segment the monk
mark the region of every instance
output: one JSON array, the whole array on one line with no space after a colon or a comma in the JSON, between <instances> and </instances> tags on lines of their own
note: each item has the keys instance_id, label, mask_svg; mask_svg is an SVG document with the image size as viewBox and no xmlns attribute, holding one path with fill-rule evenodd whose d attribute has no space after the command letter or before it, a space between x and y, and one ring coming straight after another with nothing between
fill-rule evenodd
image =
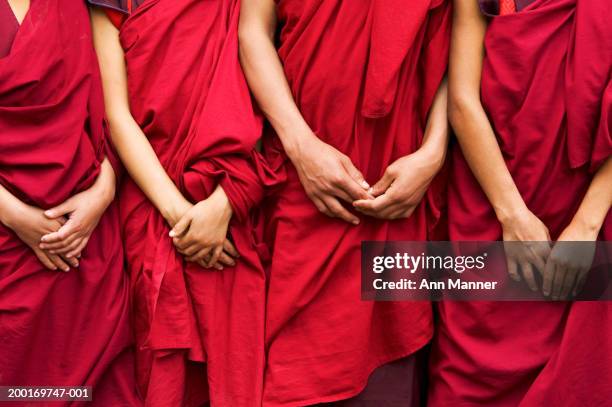
<instances>
[{"instance_id":1,"label":"monk","mask_svg":"<svg viewBox=\"0 0 612 407\"><path fill-rule=\"evenodd\" d=\"M113 142L130 176L120 187L121 222L133 295L136 338L138 384L148 406L201 406L209 401L212 406L250 407L260 405L263 387L264 348L265 276L260 257L267 253L256 230L256 207L263 197L265 186L276 181L255 147L261 135L261 120L252 107L249 91L238 61L237 29L240 3L235 0L204 1L196 0L146 0L141 1L93 1L92 17L95 45L100 61L109 123Z\"/></svg>"},{"instance_id":2,"label":"monk","mask_svg":"<svg viewBox=\"0 0 612 407\"><path fill-rule=\"evenodd\" d=\"M117 204L113 202L117 162L109 145L98 65L93 48L87 8L84 2L51 0L0 0L0 340L0 386L92 386L92 402L57 401L52 405L141 406L136 389L133 346L129 325L128 279L124 271Z\"/></svg>"},{"instance_id":3,"label":"monk","mask_svg":"<svg viewBox=\"0 0 612 407\"><path fill-rule=\"evenodd\" d=\"M396 1L251 0L242 4L240 27L240 58L251 89L272 127L263 138L264 154L275 170L287 177L265 202L265 238L271 252L266 320L266 366L263 406L304 406L322 403L351 406L417 405L419 401L420 375L419 352L432 337L432 311L430 303L375 303L360 300L360 244L366 240L439 240L441 202L445 201L436 176L444 164L448 133L445 77L450 29L449 3L440 0ZM279 29L279 47L275 49L275 32Z\"/></svg>"},{"instance_id":4,"label":"monk","mask_svg":"<svg viewBox=\"0 0 612 407\"><path fill-rule=\"evenodd\" d=\"M612 12L606 0L575 1L571 0L494 1L456 0L451 50L449 86L449 116L461 148L454 149L449 195L449 227L451 240L491 240L543 242L517 258L508 258L508 274L552 300L565 300L578 293L586 278L593 256L568 256L567 241L593 242L612 239L610 207L612 203L612 81ZM612 309L609 303L569 302L559 301L534 303L441 303L438 335L434 341L429 405L434 406L597 406L610 405L609 395L612 388Z\"/></svg>"}]
</instances>

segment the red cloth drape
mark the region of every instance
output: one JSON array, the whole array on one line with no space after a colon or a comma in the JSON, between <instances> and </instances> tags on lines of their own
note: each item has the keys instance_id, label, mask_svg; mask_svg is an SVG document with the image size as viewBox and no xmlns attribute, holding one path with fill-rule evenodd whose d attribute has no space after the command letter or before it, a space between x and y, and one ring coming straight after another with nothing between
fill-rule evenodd
<instances>
[{"instance_id":1,"label":"red cloth drape","mask_svg":"<svg viewBox=\"0 0 612 407\"><path fill-rule=\"evenodd\" d=\"M493 18L488 28L485 41L486 54L482 75L482 102L493 125L508 167L527 206L547 225L554 240L570 222L588 187L594 170L612 153L610 92L612 57L611 12L607 0L536 0L522 12ZM442 303L440 307L439 334L434 345L430 399L431 406L539 406L560 405L567 406L606 405L612 386L612 348L610 304L604 303ZM449 215L450 237L455 240L501 240L501 229L491 206L470 171L458 148L453 151L452 176L449 193ZM605 239L612 238L609 215L601 235Z\"/></svg>"},{"instance_id":2,"label":"red cloth drape","mask_svg":"<svg viewBox=\"0 0 612 407\"><path fill-rule=\"evenodd\" d=\"M160 214L131 180L127 180L120 193L123 230L135 304L135 328L139 347L138 362L139 382L148 406L198 406L208 398L206 386L210 387L210 400L214 406L250 407L260 404L263 382L264 342L265 275L258 256L265 253L255 235L253 207L263 198L264 184L274 182L255 146L261 132L261 120L252 108L250 95L238 61L237 28L240 3L235 0L210 1L188 0L145 0L127 19L120 29L120 40L125 51L130 104L133 116L140 125L169 175L192 202L203 201L219 183L228 195L235 214L229 231L241 256L236 267L219 272L188 263L176 251L168 235L169 228Z\"/></svg>"},{"instance_id":3,"label":"red cloth drape","mask_svg":"<svg viewBox=\"0 0 612 407\"><path fill-rule=\"evenodd\" d=\"M0 385L76 386L85 385L93 386L93 406L140 406L136 393L132 343L129 327L128 281L123 269L123 253L120 239L117 207L113 203L101 219L82 255L79 268L66 273L48 271L43 267L29 248L8 228L0 226ZM98 175L101 161L107 156L116 162L108 145L103 115L104 107L98 68L93 49L87 10L84 3L55 0L38 0L32 2L30 11L16 34L10 53L0 60L0 183L23 201L41 208L51 208L90 186Z\"/></svg>"},{"instance_id":4,"label":"red cloth drape","mask_svg":"<svg viewBox=\"0 0 612 407\"><path fill-rule=\"evenodd\" d=\"M7 0L2 0L0 3L0 58L5 57L10 51L14 39L19 27L19 23L16 18Z\"/></svg>"},{"instance_id":5,"label":"red cloth drape","mask_svg":"<svg viewBox=\"0 0 612 407\"><path fill-rule=\"evenodd\" d=\"M287 159L277 137L270 132L264 142L265 154L279 172L287 172L287 180L265 204L266 238L272 249L266 329L267 363L264 397L264 406L300 406L349 398L362 390L370 373L377 367L415 352L429 341L432 334L432 316L430 303L377 303L360 301L360 245L363 240L423 240L436 237L442 192L436 184L411 218L397 221L382 221L364 217L358 227L321 214L305 194L294 167ZM446 1L352 1L282 0L277 3L281 26L279 54L296 102L306 120L318 137L349 156L371 184L377 181L391 162L416 150L420 145L429 108L446 70L450 21L449 6Z\"/></svg>"}]
</instances>

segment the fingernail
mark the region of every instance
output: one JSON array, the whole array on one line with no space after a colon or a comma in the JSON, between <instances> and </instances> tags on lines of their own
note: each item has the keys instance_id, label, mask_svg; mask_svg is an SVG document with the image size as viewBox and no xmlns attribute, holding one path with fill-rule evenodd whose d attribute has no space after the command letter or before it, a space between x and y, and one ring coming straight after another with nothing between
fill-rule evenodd
<instances>
[{"instance_id":1,"label":"fingernail","mask_svg":"<svg viewBox=\"0 0 612 407\"><path fill-rule=\"evenodd\" d=\"M46 236L42 236L40 240L41 242L45 242L47 241L47 237Z\"/></svg>"},{"instance_id":2,"label":"fingernail","mask_svg":"<svg viewBox=\"0 0 612 407\"><path fill-rule=\"evenodd\" d=\"M45 211L44 214L49 217L52 217L53 213L52 211Z\"/></svg>"},{"instance_id":3,"label":"fingernail","mask_svg":"<svg viewBox=\"0 0 612 407\"><path fill-rule=\"evenodd\" d=\"M233 261L231 261L230 264L231 266L235 266L237 264Z\"/></svg>"},{"instance_id":4,"label":"fingernail","mask_svg":"<svg viewBox=\"0 0 612 407\"><path fill-rule=\"evenodd\" d=\"M176 234L174 230L171 230L169 233L169 235L170 237L174 237Z\"/></svg>"},{"instance_id":5,"label":"fingernail","mask_svg":"<svg viewBox=\"0 0 612 407\"><path fill-rule=\"evenodd\" d=\"M63 269L64 272L69 272L70 270L70 268L68 267L66 267L64 268Z\"/></svg>"},{"instance_id":6,"label":"fingernail","mask_svg":"<svg viewBox=\"0 0 612 407\"><path fill-rule=\"evenodd\" d=\"M368 183L364 180L363 180L361 184L364 189L369 189L370 187Z\"/></svg>"},{"instance_id":7,"label":"fingernail","mask_svg":"<svg viewBox=\"0 0 612 407\"><path fill-rule=\"evenodd\" d=\"M359 225L360 221L358 220L354 220L351 222L355 225Z\"/></svg>"},{"instance_id":8,"label":"fingernail","mask_svg":"<svg viewBox=\"0 0 612 407\"><path fill-rule=\"evenodd\" d=\"M373 194L373 188L369 188L368 191L369 194Z\"/></svg>"},{"instance_id":9,"label":"fingernail","mask_svg":"<svg viewBox=\"0 0 612 407\"><path fill-rule=\"evenodd\" d=\"M54 250L50 250L49 253L54 254L56 254L56 251Z\"/></svg>"}]
</instances>

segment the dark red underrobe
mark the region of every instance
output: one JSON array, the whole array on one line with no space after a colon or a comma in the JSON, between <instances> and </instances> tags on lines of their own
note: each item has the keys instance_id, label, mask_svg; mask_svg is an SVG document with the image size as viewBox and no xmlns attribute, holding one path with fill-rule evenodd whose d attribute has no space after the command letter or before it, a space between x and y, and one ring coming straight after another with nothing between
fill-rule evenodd
<instances>
[{"instance_id":1,"label":"dark red underrobe","mask_svg":"<svg viewBox=\"0 0 612 407\"><path fill-rule=\"evenodd\" d=\"M490 17L498 15L504 15L511 14L517 11L520 11L524 9L536 0L476 0L479 4L482 12L486 15Z\"/></svg>"},{"instance_id":2,"label":"dark red underrobe","mask_svg":"<svg viewBox=\"0 0 612 407\"><path fill-rule=\"evenodd\" d=\"M145 1L143 0L87 0L90 5L102 7L109 19L116 28L120 29L122 25L130 15L135 12L140 5Z\"/></svg>"},{"instance_id":3,"label":"dark red underrobe","mask_svg":"<svg viewBox=\"0 0 612 407\"><path fill-rule=\"evenodd\" d=\"M19 24L14 13L11 8L7 0L0 0L0 58L5 57L9 53L18 30L19 30Z\"/></svg>"}]
</instances>

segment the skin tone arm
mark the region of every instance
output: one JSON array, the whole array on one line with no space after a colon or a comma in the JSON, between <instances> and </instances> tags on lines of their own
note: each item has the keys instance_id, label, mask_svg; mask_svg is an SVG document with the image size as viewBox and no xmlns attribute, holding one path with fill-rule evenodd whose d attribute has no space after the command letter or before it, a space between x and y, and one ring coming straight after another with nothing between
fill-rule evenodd
<instances>
[{"instance_id":1,"label":"skin tone arm","mask_svg":"<svg viewBox=\"0 0 612 407\"><path fill-rule=\"evenodd\" d=\"M366 199L371 198L366 191L369 187L361 173L346 155L318 139L302 116L294 100L280 60L274 45L274 35L277 23L275 4L274 0L252 0L242 2L239 30L241 63L250 87L262 110L274 128L283 145L285 151L295 167L306 193L320 211L331 217L337 217L353 224L359 224L358 218L341 205L340 200L350 203L358 199Z\"/></svg>"},{"instance_id":2,"label":"skin tone arm","mask_svg":"<svg viewBox=\"0 0 612 407\"><path fill-rule=\"evenodd\" d=\"M99 8L93 8L91 14L95 46L101 69L107 114L114 145L129 174L173 229L170 234L178 251L191 261L197 262L206 267L223 268L219 261L227 265L235 264L230 254L237 255L234 247L226 238L228 226L232 213L228 198L220 185L209 198L195 205L191 204L181 193L166 172L149 142L130 112L127 88L127 75L123 50L119 41L118 31Z\"/></svg>"},{"instance_id":3,"label":"skin tone arm","mask_svg":"<svg viewBox=\"0 0 612 407\"><path fill-rule=\"evenodd\" d=\"M379 218L388 219L406 218L410 216L421 201L431 182L442 167L446 156L449 134L447 111L447 82L444 80L435 96L429 116L422 145L417 151L397 160L388 167L383 176L372 188L369 192L377 198L373 200L359 200L354 203L355 208L365 214Z\"/></svg>"},{"instance_id":4,"label":"skin tone arm","mask_svg":"<svg viewBox=\"0 0 612 407\"><path fill-rule=\"evenodd\" d=\"M478 3L473 0L455 0L449 74L449 117L466 160L492 205L503 229L503 241L544 242L550 240L548 229L526 206L513 180L504 160L493 130L480 100L480 86L482 66L484 55L484 37L487 23L479 8ZM518 269L519 264L525 281L533 291L537 290L533 266L543 271L550 249L548 244L528 245L518 253L507 251L509 274L516 280L520 280Z\"/></svg>"},{"instance_id":5,"label":"skin tone arm","mask_svg":"<svg viewBox=\"0 0 612 407\"><path fill-rule=\"evenodd\" d=\"M545 296L550 296L554 299L566 299L571 295L577 295L583 287L593 260L595 245L588 245L583 242L595 242L598 236L612 204L612 158L608 158L595 175L581 204L569 225L563 231L557 241L547 262L544 274L543 292Z\"/></svg>"}]
</instances>

